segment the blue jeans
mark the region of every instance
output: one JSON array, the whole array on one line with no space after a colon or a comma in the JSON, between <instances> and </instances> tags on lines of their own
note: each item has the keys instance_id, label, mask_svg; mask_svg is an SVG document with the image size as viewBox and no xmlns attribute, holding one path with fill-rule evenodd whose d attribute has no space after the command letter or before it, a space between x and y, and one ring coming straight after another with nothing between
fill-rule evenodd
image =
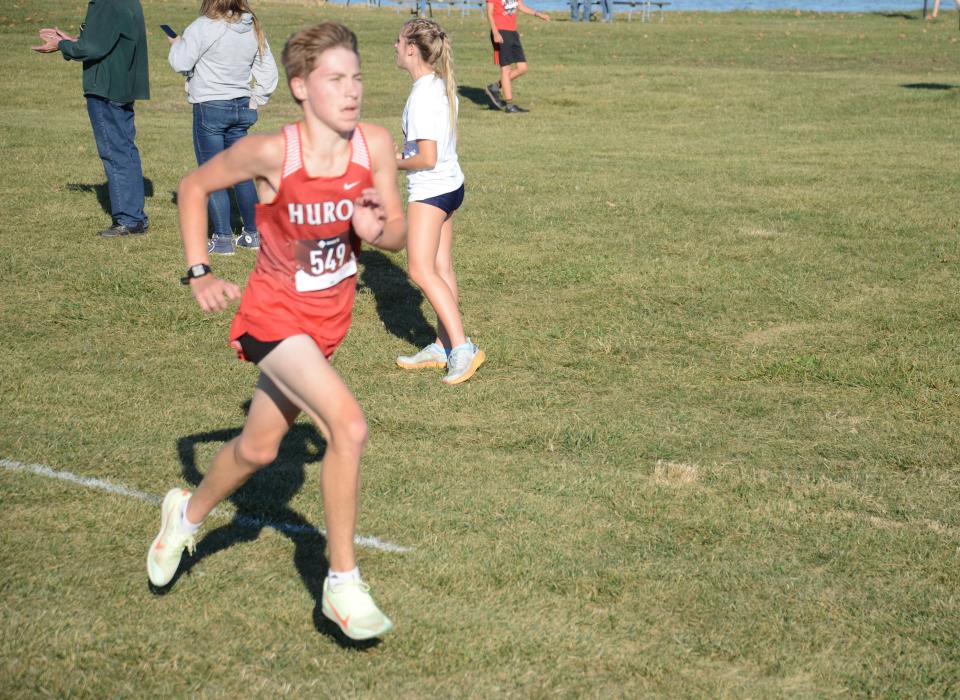
<instances>
[{"instance_id":1,"label":"blue jeans","mask_svg":"<svg viewBox=\"0 0 960 700\"><path fill-rule=\"evenodd\" d=\"M571 21L579 21L579 9L582 5L583 21L589 22L591 11L592 0L570 0Z\"/></svg>"},{"instance_id":2,"label":"blue jeans","mask_svg":"<svg viewBox=\"0 0 960 700\"><path fill-rule=\"evenodd\" d=\"M612 0L600 0L602 20L605 22L612 22Z\"/></svg>"},{"instance_id":3,"label":"blue jeans","mask_svg":"<svg viewBox=\"0 0 960 700\"><path fill-rule=\"evenodd\" d=\"M98 152L103 164L107 180L112 222L132 228L141 225L148 226L148 219L144 211L144 185L140 155L135 143L134 102L124 103L114 102L98 96L86 95L88 113L91 123Z\"/></svg>"},{"instance_id":4,"label":"blue jeans","mask_svg":"<svg viewBox=\"0 0 960 700\"><path fill-rule=\"evenodd\" d=\"M202 165L246 135L248 130L257 120L257 111L248 107L250 99L245 97L231 100L201 102L193 104L193 139L197 165ZM211 193L208 204L208 212L215 236L232 236L230 198L227 189ZM237 184L233 187L244 228L249 232L256 232L255 209L258 199L256 189L252 179Z\"/></svg>"}]
</instances>

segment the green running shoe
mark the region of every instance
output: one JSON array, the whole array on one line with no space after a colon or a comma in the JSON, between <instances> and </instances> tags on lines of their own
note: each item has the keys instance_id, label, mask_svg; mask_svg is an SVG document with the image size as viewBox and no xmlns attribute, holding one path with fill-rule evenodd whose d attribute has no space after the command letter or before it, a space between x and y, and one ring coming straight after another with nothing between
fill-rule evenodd
<instances>
[{"instance_id":1,"label":"green running shoe","mask_svg":"<svg viewBox=\"0 0 960 700\"><path fill-rule=\"evenodd\" d=\"M337 625L347 637L356 640L364 640L382 636L393 629L393 623L378 608L369 593L369 586L360 580L331 585L328 578L323 585L322 613Z\"/></svg>"},{"instance_id":2,"label":"green running shoe","mask_svg":"<svg viewBox=\"0 0 960 700\"><path fill-rule=\"evenodd\" d=\"M147 557L147 568L149 580L154 586L161 587L166 586L173 578L179 566L183 550L187 549L192 555L195 550L195 542L194 535L185 533L181 528L181 505L192 495L188 490L176 488L169 491L164 498L162 506L161 530L151 545Z\"/></svg>"}]
</instances>

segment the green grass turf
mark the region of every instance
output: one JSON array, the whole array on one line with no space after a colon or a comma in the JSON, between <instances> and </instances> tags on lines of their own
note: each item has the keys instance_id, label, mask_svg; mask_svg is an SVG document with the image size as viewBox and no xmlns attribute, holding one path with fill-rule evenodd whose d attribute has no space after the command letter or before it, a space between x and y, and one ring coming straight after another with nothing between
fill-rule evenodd
<instances>
[{"instance_id":1,"label":"green grass turf","mask_svg":"<svg viewBox=\"0 0 960 700\"><path fill-rule=\"evenodd\" d=\"M441 386L439 372L402 373L392 359L426 338L434 315L404 276L405 256L367 252L351 332L334 362L363 405L373 433L364 468L360 532L412 547L406 554L360 549L363 572L398 629L378 647L347 649L316 625L316 591L323 574L321 538L231 527L228 518L213 519L189 572L162 598L148 592L143 559L159 520L155 506L30 474L0 469L0 697L927 697L960 695L960 475L958 471L958 171L956 117L960 101L955 14L933 23L902 16L791 14L670 14L663 24L619 21L610 26L520 20L531 70L516 86L516 101L532 112L508 116L487 109L481 90L494 76L482 17L437 14L453 36L461 91L460 154L468 185L455 248L467 329L490 357L475 379L455 389ZM147 1L153 99L137 105L138 140L149 185L150 235L138 240L101 240L93 234L109 222L98 200L104 180L80 93L80 66L28 51L39 25L75 30L86 6L80 0L17 0L0 7L0 72L7 78L0 110L3 360L0 364L0 458L45 465L155 494L197 478L218 445L242 424L256 369L236 362L225 341L230 314L204 318L177 280L184 268L172 194L193 163L190 115L179 77L168 68L160 22L182 27L196 15L195 3ZM291 31L320 19L344 20L359 33L365 69L365 117L396 134L410 79L394 68L392 43L404 17L393 10L266 3L257 6L276 54ZM284 444L282 458L226 506L256 517L321 525L316 431L302 422ZM283 84L255 130L274 130L298 114ZM215 260L219 273L242 283L254 256Z\"/></svg>"}]
</instances>

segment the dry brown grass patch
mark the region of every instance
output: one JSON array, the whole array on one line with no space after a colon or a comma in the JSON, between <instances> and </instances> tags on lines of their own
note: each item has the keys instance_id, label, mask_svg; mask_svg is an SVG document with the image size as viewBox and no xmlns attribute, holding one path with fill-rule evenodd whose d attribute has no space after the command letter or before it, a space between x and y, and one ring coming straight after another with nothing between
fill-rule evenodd
<instances>
[{"instance_id":1,"label":"dry brown grass patch","mask_svg":"<svg viewBox=\"0 0 960 700\"><path fill-rule=\"evenodd\" d=\"M746 235L753 238L771 239L780 237L784 235L783 233L775 230L757 227L748 227L743 230Z\"/></svg>"},{"instance_id":2,"label":"dry brown grass patch","mask_svg":"<svg viewBox=\"0 0 960 700\"><path fill-rule=\"evenodd\" d=\"M657 484L674 487L682 487L691 485L697 482L699 478L699 471L697 467L693 465L682 463L662 460L658 460L654 469L654 480Z\"/></svg>"},{"instance_id":3,"label":"dry brown grass patch","mask_svg":"<svg viewBox=\"0 0 960 700\"><path fill-rule=\"evenodd\" d=\"M816 325L808 323L785 323L750 332L743 336L742 343L749 345L761 345L773 343L783 336L792 335L812 330Z\"/></svg>"}]
</instances>

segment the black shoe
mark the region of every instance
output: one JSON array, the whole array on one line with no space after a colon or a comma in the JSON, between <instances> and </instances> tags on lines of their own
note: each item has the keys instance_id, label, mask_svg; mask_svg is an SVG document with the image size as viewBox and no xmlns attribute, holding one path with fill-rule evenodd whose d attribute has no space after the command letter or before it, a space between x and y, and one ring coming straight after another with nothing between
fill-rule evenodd
<instances>
[{"instance_id":1,"label":"black shoe","mask_svg":"<svg viewBox=\"0 0 960 700\"><path fill-rule=\"evenodd\" d=\"M135 226L131 227L116 223L110 227L99 232L99 236L108 238L111 237L118 237L130 235L142 235L147 233L148 226L141 222Z\"/></svg>"},{"instance_id":2,"label":"black shoe","mask_svg":"<svg viewBox=\"0 0 960 700\"><path fill-rule=\"evenodd\" d=\"M530 110L522 108L517 105L512 103L508 103L504 109L505 113L526 113Z\"/></svg>"},{"instance_id":3,"label":"black shoe","mask_svg":"<svg viewBox=\"0 0 960 700\"><path fill-rule=\"evenodd\" d=\"M486 86L485 91L493 106L498 109L504 109L505 105L501 96L499 85L495 83Z\"/></svg>"}]
</instances>

